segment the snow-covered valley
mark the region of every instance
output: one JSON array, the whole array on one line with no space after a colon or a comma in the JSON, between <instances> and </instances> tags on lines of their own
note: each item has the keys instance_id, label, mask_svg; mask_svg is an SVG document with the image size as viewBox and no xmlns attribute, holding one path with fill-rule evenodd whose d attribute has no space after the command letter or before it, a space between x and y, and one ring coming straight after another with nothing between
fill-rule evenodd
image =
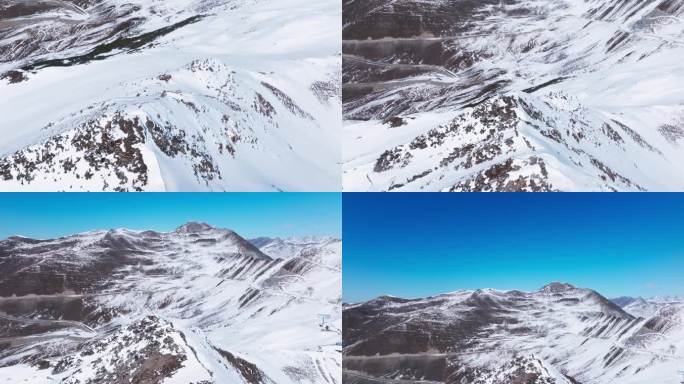
<instances>
[{"instance_id":1,"label":"snow-covered valley","mask_svg":"<svg viewBox=\"0 0 684 384\"><path fill-rule=\"evenodd\" d=\"M39 191L318 191L341 190L341 100L340 5L335 0L171 0L43 0L35 1L0 0L0 190Z\"/></svg>"},{"instance_id":2,"label":"snow-covered valley","mask_svg":"<svg viewBox=\"0 0 684 384\"><path fill-rule=\"evenodd\" d=\"M622 383L679 384L681 377L677 374L684 364L684 301L676 299L654 300L661 304L660 309L644 318L629 313L628 300L619 301L623 308L594 291L562 283L552 283L534 292L492 290L460 291L419 299L405 299L389 296L382 296L368 302L345 305L343 311L344 330L343 373L345 383L366 384L414 384L447 383L508 384L515 383L538 384L595 384Z\"/></svg>"},{"instance_id":3,"label":"snow-covered valley","mask_svg":"<svg viewBox=\"0 0 684 384\"><path fill-rule=\"evenodd\" d=\"M427 0L345 0L343 7L343 184L346 191L676 191L684 189L684 69L680 62L684 51L684 3L680 0Z\"/></svg>"},{"instance_id":4,"label":"snow-covered valley","mask_svg":"<svg viewBox=\"0 0 684 384\"><path fill-rule=\"evenodd\" d=\"M232 231L198 223L188 223L169 233L120 229L88 232L44 241L15 236L0 242L0 382L60 383L69 384L102 383L150 383L341 384L341 240L330 238L283 239L261 238L248 241Z\"/></svg>"}]
</instances>

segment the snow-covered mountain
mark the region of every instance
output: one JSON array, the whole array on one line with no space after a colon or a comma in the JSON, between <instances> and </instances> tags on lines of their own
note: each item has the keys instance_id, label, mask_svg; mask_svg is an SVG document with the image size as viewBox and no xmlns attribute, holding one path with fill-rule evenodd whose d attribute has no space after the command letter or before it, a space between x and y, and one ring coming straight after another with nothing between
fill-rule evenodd
<instances>
[{"instance_id":1,"label":"snow-covered mountain","mask_svg":"<svg viewBox=\"0 0 684 384\"><path fill-rule=\"evenodd\" d=\"M635 297L623 297L612 299L611 300L627 312L636 317L650 318L658 314L660 310L673 306L684 305L684 297L674 296L663 296L661 297L653 297L649 298Z\"/></svg>"},{"instance_id":2,"label":"snow-covered mountain","mask_svg":"<svg viewBox=\"0 0 684 384\"><path fill-rule=\"evenodd\" d=\"M309 235L311 236L295 236L283 238L279 237L261 237L249 240L254 245L261 248L266 246L278 244L287 244L293 246L302 246L324 242L329 241L331 238L327 236Z\"/></svg>"},{"instance_id":3,"label":"snow-covered mountain","mask_svg":"<svg viewBox=\"0 0 684 384\"><path fill-rule=\"evenodd\" d=\"M343 0L343 107L344 113L343 184L346 191L607 191L684 190L684 67L680 64L684 49L684 3L680 0L375 0L367 1Z\"/></svg>"},{"instance_id":4,"label":"snow-covered mountain","mask_svg":"<svg viewBox=\"0 0 684 384\"><path fill-rule=\"evenodd\" d=\"M634 317L595 291L560 283L552 283L534 292L491 290L459 291L421 299L406 299L384 296L362 303L346 305L343 310L344 333L343 376L346 382L359 384L382 383L408 384L415 383L479 383L498 384L525 383L529 384L628 383L679 384L678 372L684 360L684 304L673 305L650 318Z\"/></svg>"},{"instance_id":5,"label":"snow-covered mountain","mask_svg":"<svg viewBox=\"0 0 684 384\"><path fill-rule=\"evenodd\" d=\"M70 191L207 190L217 191L340 190L341 91L340 86L341 61L339 28L341 15L339 3L333 0L30 0L0 1L0 190Z\"/></svg>"},{"instance_id":6,"label":"snow-covered mountain","mask_svg":"<svg viewBox=\"0 0 684 384\"><path fill-rule=\"evenodd\" d=\"M303 246L296 254L281 258L271 257L234 232L200 223L188 223L169 233L125 230L96 231L45 241L15 236L0 242L0 382L63 383L152 383L341 384L341 240L329 239Z\"/></svg>"},{"instance_id":7,"label":"snow-covered mountain","mask_svg":"<svg viewBox=\"0 0 684 384\"><path fill-rule=\"evenodd\" d=\"M253 245L259 247L261 251L274 258L287 258L299 255L299 253L308 248L314 246L334 240L330 237L312 236L305 236L303 237L278 238L262 237L249 240Z\"/></svg>"}]
</instances>

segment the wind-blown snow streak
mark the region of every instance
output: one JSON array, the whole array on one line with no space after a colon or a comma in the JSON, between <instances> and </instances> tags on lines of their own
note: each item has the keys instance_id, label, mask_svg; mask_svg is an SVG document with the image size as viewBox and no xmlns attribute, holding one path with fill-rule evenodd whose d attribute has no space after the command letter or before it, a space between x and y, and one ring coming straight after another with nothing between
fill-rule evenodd
<instances>
[{"instance_id":1,"label":"wind-blown snow streak","mask_svg":"<svg viewBox=\"0 0 684 384\"><path fill-rule=\"evenodd\" d=\"M355 1L345 1L343 11L344 189L354 191L631 191L684 189L684 70L680 62L684 49L684 3L678 0L527 0L441 1L391 0Z\"/></svg>"},{"instance_id":2,"label":"wind-blown snow streak","mask_svg":"<svg viewBox=\"0 0 684 384\"><path fill-rule=\"evenodd\" d=\"M0 381L81 383L230 383L263 384L284 383L341 384L341 241L329 238L298 243L277 239L264 239L256 245L229 231L198 223L189 223L170 233L125 230L97 231L51 240L38 240L14 237L0 242ZM269 245L284 241L293 245L272 258ZM319 314L330 315L322 326Z\"/></svg>"},{"instance_id":3,"label":"wind-blown snow streak","mask_svg":"<svg viewBox=\"0 0 684 384\"><path fill-rule=\"evenodd\" d=\"M339 4L334 1L193 0L153 1L88 0L78 1L0 2L0 190L93 190L139 191L144 190L248 190L340 190L340 89Z\"/></svg>"}]
</instances>

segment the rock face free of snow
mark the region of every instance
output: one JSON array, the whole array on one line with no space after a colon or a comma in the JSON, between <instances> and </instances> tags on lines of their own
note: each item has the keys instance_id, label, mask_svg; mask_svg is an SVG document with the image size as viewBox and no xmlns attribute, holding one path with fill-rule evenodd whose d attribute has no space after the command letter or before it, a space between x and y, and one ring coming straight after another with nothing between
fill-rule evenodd
<instances>
[{"instance_id":1,"label":"rock face free of snow","mask_svg":"<svg viewBox=\"0 0 684 384\"><path fill-rule=\"evenodd\" d=\"M343 313L344 328L343 375L345 382L358 384L467 383L509 384L514 383L540 384L613 383L629 383L678 384L680 378L677 372L684 361L684 303L672 303L649 318L635 317L595 291L560 283L552 283L534 292L492 290L461 291L420 299L407 299L385 296L363 303L344 306Z\"/></svg>"},{"instance_id":2,"label":"rock face free of snow","mask_svg":"<svg viewBox=\"0 0 684 384\"><path fill-rule=\"evenodd\" d=\"M150 383L341 384L341 240L329 238L301 245L295 253L273 258L234 232L200 223L188 223L169 233L125 230L96 231L45 241L14 236L0 242L0 382L16 382L81 384L92 383ZM321 314L329 316L321 326Z\"/></svg>"},{"instance_id":3,"label":"rock face free of snow","mask_svg":"<svg viewBox=\"0 0 684 384\"><path fill-rule=\"evenodd\" d=\"M332 0L166 0L36 0L0 1L0 186L0 190L39 191L191 191L200 190L219 191L340 190L341 65L339 29L340 4Z\"/></svg>"},{"instance_id":4,"label":"rock face free of snow","mask_svg":"<svg viewBox=\"0 0 684 384\"><path fill-rule=\"evenodd\" d=\"M684 189L684 69L680 59L684 53L684 2L677 0L434 0L343 0L343 105L344 121L343 186L348 191L610 191L679 190Z\"/></svg>"}]
</instances>

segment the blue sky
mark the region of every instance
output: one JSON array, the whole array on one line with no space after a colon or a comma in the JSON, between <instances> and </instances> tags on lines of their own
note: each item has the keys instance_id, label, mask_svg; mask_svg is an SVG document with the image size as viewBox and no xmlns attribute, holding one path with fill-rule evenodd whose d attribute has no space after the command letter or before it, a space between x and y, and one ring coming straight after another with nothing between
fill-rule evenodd
<instances>
[{"instance_id":1,"label":"blue sky","mask_svg":"<svg viewBox=\"0 0 684 384\"><path fill-rule=\"evenodd\" d=\"M343 198L344 268L344 300L356 303L385 293L403 297L420 297L462 289L485 288L535 290L551 281L562 281L597 290L606 296L684 294L684 194L575 193L571 194L475 194L464 193L444 194L418 193L390 194L345 194Z\"/></svg>"},{"instance_id":2,"label":"blue sky","mask_svg":"<svg viewBox=\"0 0 684 384\"><path fill-rule=\"evenodd\" d=\"M45 193L0 193L0 239L17 234L37 238L49 238L97 229L125 228L169 231L190 220L206 222L212 225L232 229L244 237L268 236L323 235L341 236L341 196L337 193Z\"/></svg>"}]
</instances>

